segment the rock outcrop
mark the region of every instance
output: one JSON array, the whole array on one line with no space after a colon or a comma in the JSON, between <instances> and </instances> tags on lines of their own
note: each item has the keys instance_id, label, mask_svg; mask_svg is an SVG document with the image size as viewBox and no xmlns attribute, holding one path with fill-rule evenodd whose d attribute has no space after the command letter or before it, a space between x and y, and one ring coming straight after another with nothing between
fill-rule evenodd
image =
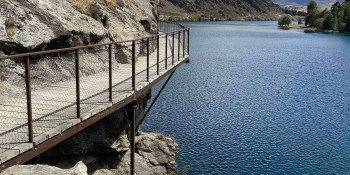
<instances>
[{"instance_id":1,"label":"rock outcrop","mask_svg":"<svg viewBox=\"0 0 350 175\"><path fill-rule=\"evenodd\" d=\"M61 0L57 1L45 0L29 0L25 1L17 0L2 0L0 8L0 56L39 51L102 43L113 41L121 41L139 38L151 35L157 32L157 20L158 16L157 12L158 0ZM31 64L31 74L33 88L41 88L47 85L69 80L75 77L75 71L74 52L55 54L38 56L32 59ZM24 66L21 59L15 60L4 60L0 61L0 93L3 94L0 98L6 98L6 95L24 95L25 88L24 73ZM81 59L80 68L81 76L86 76L108 70L108 47L101 47L92 49L83 49L79 51ZM113 64L114 68L118 68L119 64L123 64L130 63L131 48L123 44L115 46L114 52L116 56L113 60ZM145 48L141 44L137 44L136 53L141 54Z\"/></svg>"},{"instance_id":2,"label":"rock outcrop","mask_svg":"<svg viewBox=\"0 0 350 175\"><path fill-rule=\"evenodd\" d=\"M122 138L112 144L110 148L114 150L114 154L109 153L109 155L101 156L82 155L60 158L55 158L55 160L50 162L50 165L43 165L39 164L33 165L19 165L11 167L2 172L1 175L30 175L34 174L39 175L57 175L61 174L70 175L85 175L89 174L96 175L123 175L130 174L130 156L129 143L124 134ZM176 154L178 150L178 145L172 138L156 133L140 133L136 138L137 147L137 152L135 155L135 159L136 163L135 172L138 175L159 175L176 174Z\"/></svg>"},{"instance_id":3,"label":"rock outcrop","mask_svg":"<svg viewBox=\"0 0 350 175\"><path fill-rule=\"evenodd\" d=\"M6 54L10 54L18 52L25 52L32 49L41 50L95 43L101 42L105 39L113 41L118 41L140 37L156 31L156 21L157 17L154 10L157 5L157 1L153 0L146 1L144 0L120 0L116 1L106 0L63 0L59 1L41 0L30 0L26 1L14 0L3 0L0 9L0 36L1 50Z\"/></svg>"},{"instance_id":4,"label":"rock outcrop","mask_svg":"<svg viewBox=\"0 0 350 175\"><path fill-rule=\"evenodd\" d=\"M140 133L136 138L136 147L135 162L137 166L135 168L135 173L142 175L155 175L176 174L177 167L176 162L176 154L178 150L178 146L176 142L172 138L156 133ZM114 168L108 169L100 169L95 171L92 175L112 175L119 174L121 175L126 174L130 174L130 149L120 158L118 165Z\"/></svg>"},{"instance_id":5,"label":"rock outcrop","mask_svg":"<svg viewBox=\"0 0 350 175\"><path fill-rule=\"evenodd\" d=\"M69 175L88 175L86 165L82 162L80 161L73 167L69 169L63 169L52 166L46 165L19 165L11 167L2 172L1 175L50 175L64 175L62 174Z\"/></svg>"}]
</instances>

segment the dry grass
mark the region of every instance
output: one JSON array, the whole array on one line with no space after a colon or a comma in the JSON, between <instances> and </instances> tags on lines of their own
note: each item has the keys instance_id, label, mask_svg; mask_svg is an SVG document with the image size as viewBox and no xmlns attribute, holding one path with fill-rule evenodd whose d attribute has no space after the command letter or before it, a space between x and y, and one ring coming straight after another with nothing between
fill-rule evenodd
<instances>
[{"instance_id":1,"label":"dry grass","mask_svg":"<svg viewBox=\"0 0 350 175\"><path fill-rule=\"evenodd\" d=\"M117 1L115 0L67 0L72 6L74 8L80 12L87 15L91 16L91 8L92 4L96 2L107 7L112 10L115 10L116 8L120 8L121 5L117 4ZM126 0L125 2L126 2L125 4L129 3L130 0Z\"/></svg>"},{"instance_id":2,"label":"dry grass","mask_svg":"<svg viewBox=\"0 0 350 175\"><path fill-rule=\"evenodd\" d=\"M91 6L94 2L94 0L67 0L72 6L74 8L80 12L82 13L90 16L91 14L90 10Z\"/></svg>"},{"instance_id":3,"label":"dry grass","mask_svg":"<svg viewBox=\"0 0 350 175\"><path fill-rule=\"evenodd\" d=\"M13 17L8 17L10 18L6 19L5 24L6 32L8 37L11 38L15 35L15 18Z\"/></svg>"},{"instance_id":4,"label":"dry grass","mask_svg":"<svg viewBox=\"0 0 350 175\"><path fill-rule=\"evenodd\" d=\"M71 21L71 18L68 16L64 16L64 19L68 21Z\"/></svg>"},{"instance_id":5,"label":"dry grass","mask_svg":"<svg viewBox=\"0 0 350 175\"><path fill-rule=\"evenodd\" d=\"M106 6L111 9L114 9L118 7L118 3L117 5L116 0L99 0L100 3Z\"/></svg>"}]
</instances>

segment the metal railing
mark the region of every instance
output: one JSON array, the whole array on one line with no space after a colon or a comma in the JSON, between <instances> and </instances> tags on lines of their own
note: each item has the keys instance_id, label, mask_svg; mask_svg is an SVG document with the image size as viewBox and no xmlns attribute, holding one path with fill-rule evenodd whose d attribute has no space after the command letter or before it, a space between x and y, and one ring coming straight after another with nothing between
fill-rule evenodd
<instances>
[{"instance_id":1,"label":"metal railing","mask_svg":"<svg viewBox=\"0 0 350 175\"><path fill-rule=\"evenodd\" d=\"M32 143L39 144L52 136L47 132L70 120L78 119L83 120L94 114L96 108L110 105L120 101L128 95L137 93L139 85L152 82L151 78L160 75L189 53L189 28L176 23L159 22L158 27L159 33L147 37L131 40L73 47L12 55L0 57L0 65L15 67L10 70L0 70L0 79L6 79L0 83L5 84L8 78L15 75L15 81L6 84L7 88L0 100L0 116L2 129L0 129L0 153L10 150L20 143Z\"/></svg>"}]
</instances>

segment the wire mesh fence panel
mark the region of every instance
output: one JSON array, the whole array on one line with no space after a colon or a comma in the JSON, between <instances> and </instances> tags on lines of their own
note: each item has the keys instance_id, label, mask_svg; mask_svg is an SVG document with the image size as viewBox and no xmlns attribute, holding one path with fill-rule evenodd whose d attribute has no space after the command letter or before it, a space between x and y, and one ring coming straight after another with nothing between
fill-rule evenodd
<instances>
[{"instance_id":1,"label":"wire mesh fence panel","mask_svg":"<svg viewBox=\"0 0 350 175\"><path fill-rule=\"evenodd\" d=\"M141 40L135 42L136 52L136 83L139 87L142 83L147 82L147 40Z\"/></svg>"},{"instance_id":2,"label":"wire mesh fence panel","mask_svg":"<svg viewBox=\"0 0 350 175\"><path fill-rule=\"evenodd\" d=\"M85 49L79 49L80 57L79 71L80 73L80 98L81 102L80 107L80 117L84 120L105 109L109 106L109 72L110 71L109 66L109 46L102 46L98 47ZM112 65L116 62L112 60Z\"/></svg>"},{"instance_id":3,"label":"wire mesh fence panel","mask_svg":"<svg viewBox=\"0 0 350 175\"><path fill-rule=\"evenodd\" d=\"M149 74L150 80L151 82L156 75L157 77L157 67L158 63L157 60L159 59L158 56L158 50L157 41L157 37L153 37L149 39Z\"/></svg>"},{"instance_id":4,"label":"wire mesh fence panel","mask_svg":"<svg viewBox=\"0 0 350 175\"><path fill-rule=\"evenodd\" d=\"M59 126L67 122L72 119L77 119L76 92L76 65L75 54L71 52L63 52L58 54L48 54L31 58L30 63L31 91L32 113L33 114L32 119L33 134L34 138L33 141L37 144L42 142L59 133L60 132L52 132Z\"/></svg>"},{"instance_id":5,"label":"wire mesh fence panel","mask_svg":"<svg viewBox=\"0 0 350 175\"><path fill-rule=\"evenodd\" d=\"M118 65L119 66L113 66L113 75L112 73L113 85L112 89L113 93L113 100L117 102L133 93L132 90L132 80L131 76L132 72L132 43L130 42L125 42L127 43L122 43L115 45L114 52L114 59Z\"/></svg>"},{"instance_id":6,"label":"wire mesh fence panel","mask_svg":"<svg viewBox=\"0 0 350 175\"><path fill-rule=\"evenodd\" d=\"M26 85L25 76L25 66L22 60L23 59L11 60L8 59L0 61L0 122L0 153L10 150L14 147L22 143L27 143L29 140L28 136L27 117Z\"/></svg>"}]
</instances>

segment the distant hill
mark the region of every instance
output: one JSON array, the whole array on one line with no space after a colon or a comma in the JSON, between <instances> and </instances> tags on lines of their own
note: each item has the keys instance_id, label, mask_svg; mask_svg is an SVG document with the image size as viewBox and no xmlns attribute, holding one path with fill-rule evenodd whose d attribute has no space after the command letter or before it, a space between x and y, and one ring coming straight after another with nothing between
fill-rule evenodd
<instances>
[{"instance_id":1,"label":"distant hill","mask_svg":"<svg viewBox=\"0 0 350 175\"><path fill-rule=\"evenodd\" d=\"M160 0L160 14L162 18L176 17L187 18L217 18L222 19L222 18L245 19L275 19L279 17L284 14L280 6L275 4L270 0Z\"/></svg>"},{"instance_id":2,"label":"distant hill","mask_svg":"<svg viewBox=\"0 0 350 175\"><path fill-rule=\"evenodd\" d=\"M309 0L272 0L273 2L282 6L290 5L299 6L305 6L311 1ZM316 0L316 1L320 6L321 7L326 7L330 6L336 2L338 1L340 2L344 2L344 0Z\"/></svg>"}]
</instances>

